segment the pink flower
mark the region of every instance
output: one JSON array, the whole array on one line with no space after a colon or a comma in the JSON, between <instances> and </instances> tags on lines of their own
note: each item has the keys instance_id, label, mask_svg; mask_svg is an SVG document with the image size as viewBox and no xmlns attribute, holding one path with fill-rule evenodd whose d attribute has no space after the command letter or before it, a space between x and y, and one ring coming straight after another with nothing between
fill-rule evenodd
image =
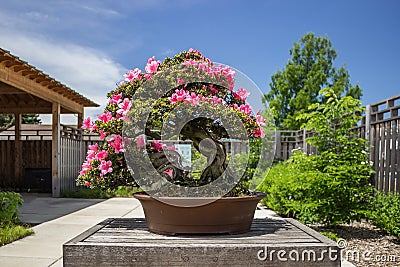
<instances>
[{"instance_id":1,"label":"pink flower","mask_svg":"<svg viewBox=\"0 0 400 267\"><path fill-rule=\"evenodd\" d=\"M119 103L118 106L120 108L117 112L117 113L123 115L121 116L125 117L127 113L128 113L132 106L132 104L128 98L126 98L122 101L124 102Z\"/></svg>"},{"instance_id":2,"label":"pink flower","mask_svg":"<svg viewBox=\"0 0 400 267\"><path fill-rule=\"evenodd\" d=\"M135 70L129 70L128 73L124 75L125 80L129 82L131 82L136 79L140 80L142 77L140 76L141 70L137 68L133 69Z\"/></svg>"},{"instance_id":3,"label":"pink flower","mask_svg":"<svg viewBox=\"0 0 400 267\"><path fill-rule=\"evenodd\" d=\"M171 169L166 169L168 170L164 170L163 173L165 173L171 177L172 177L173 173L173 170Z\"/></svg>"},{"instance_id":4,"label":"pink flower","mask_svg":"<svg viewBox=\"0 0 400 267\"><path fill-rule=\"evenodd\" d=\"M192 104L192 105L196 105L200 104L200 100L199 96L198 96L193 92L189 94L188 93L185 99L185 101Z\"/></svg>"},{"instance_id":5,"label":"pink flower","mask_svg":"<svg viewBox=\"0 0 400 267\"><path fill-rule=\"evenodd\" d=\"M112 120L113 117L111 112L107 112L97 116L103 123L105 123L111 120Z\"/></svg>"},{"instance_id":6,"label":"pink flower","mask_svg":"<svg viewBox=\"0 0 400 267\"><path fill-rule=\"evenodd\" d=\"M217 93L218 91L218 90L215 86L211 84L209 87L209 90L213 93Z\"/></svg>"},{"instance_id":7,"label":"pink flower","mask_svg":"<svg viewBox=\"0 0 400 267\"><path fill-rule=\"evenodd\" d=\"M182 79L178 77L177 80L177 85L185 84L184 83L184 79Z\"/></svg>"},{"instance_id":8,"label":"pink flower","mask_svg":"<svg viewBox=\"0 0 400 267\"><path fill-rule=\"evenodd\" d=\"M124 147L124 145L122 141L122 137L119 135L114 135L114 136L109 142L109 147L113 147L115 151L115 153L125 152L126 151Z\"/></svg>"},{"instance_id":9,"label":"pink flower","mask_svg":"<svg viewBox=\"0 0 400 267\"><path fill-rule=\"evenodd\" d=\"M91 183L89 181L85 181L85 185L88 187L92 186L91 185Z\"/></svg>"},{"instance_id":10,"label":"pink flower","mask_svg":"<svg viewBox=\"0 0 400 267\"><path fill-rule=\"evenodd\" d=\"M234 92L234 96L239 99L243 101L245 101L250 95L250 94L246 89L242 88L241 88L236 92Z\"/></svg>"},{"instance_id":11,"label":"pink flower","mask_svg":"<svg viewBox=\"0 0 400 267\"><path fill-rule=\"evenodd\" d=\"M151 144L153 148L157 150L157 151L161 151L164 145L163 143L162 145L162 143L158 141L153 141L155 142L151 142L153 143Z\"/></svg>"},{"instance_id":12,"label":"pink flower","mask_svg":"<svg viewBox=\"0 0 400 267\"><path fill-rule=\"evenodd\" d=\"M93 123L92 125L91 123L90 129L90 133L91 133L96 130L97 130L97 126Z\"/></svg>"},{"instance_id":13,"label":"pink flower","mask_svg":"<svg viewBox=\"0 0 400 267\"><path fill-rule=\"evenodd\" d=\"M122 96L122 92L119 94L114 94L112 95L110 100L109 101L110 104L118 104L121 100Z\"/></svg>"},{"instance_id":14,"label":"pink flower","mask_svg":"<svg viewBox=\"0 0 400 267\"><path fill-rule=\"evenodd\" d=\"M150 58L149 57L147 64L145 68L146 73L153 73L157 72L158 67L161 62L160 61L156 61L154 57L154 56Z\"/></svg>"},{"instance_id":15,"label":"pink flower","mask_svg":"<svg viewBox=\"0 0 400 267\"><path fill-rule=\"evenodd\" d=\"M96 160L104 160L106 157L107 159L108 153L106 150L101 150L103 151L98 152L95 157Z\"/></svg>"},{"instance_id":16,"label":"pink flower","mask_svg":"<svg viewBox=\"0 0 400 267\"><path fill-rule=\"evenodd\" d=\"M265 136L263 129L263 128L260 127L259 129L255 130L253 130L254 137L259 137L264 138Z\"/></svg>"},{"instance_id":17,"label":"pink flower","mask_svg":"<svg viewBox=\"0 0 400 267\"><path fill-rule=\"evenodd\" d=\"M106 133L102 130L98 131L100 132L100 140L104 140L106 136Z\"/></svg>"},{"instance_id":18,"label":"pink flower","mask_svg":"<svg viewBox=\"0 0 400 267\"><path fill-rule=\"evenodd\" d=\"M112 162L110 161L103 161L105 160L101 161L99 168L101 171L100 177L101 176L102 178L105 174L110 173L114 170L112 169L111 165L112 167Z\"/></svg>"},{"instance_id":19,"label":"pink flower","mask_svg":"<svg viewBox=\"0 0 400 267\"><path fill-rule=\"evenodd\" d=\"M92 123L91 124L91 120L89 116L88 118L86 118L83 122L83 124L81 128L85 130L86 129L90 127Z\"/></svg>"},{"instance_id":20,"label":"pink flower","mask_svg":"<svg viewBox=\"0 0 400 267\"><path fill-rule=\"evenodd\" d=\"M175 92L176 93L173 93L169 99L171 104L174 104L180 101L183 101L188 96L189 92L185 90L181 89L180 90L176 89Z\"/></svg>"},{"instance_id":21,"label":"pink flower","mask_svg":"<svg viewBox=\"0 0 400 267\"><path fill-rule=\"evenodd\" d=\"M238 107L238 110L248 115L250 115L252 111L251 105L250 107L246 102L246 104L242 104L242 105Z\"/></svg>"},{"instance_id":22,"label":"pink flower","mask_svg":"<svg viewBox=\"0 0 400 267\"><path fill-rule=\"evenodd\" d=\"M137 136L136 139L136 143L139 149L140 152L140 149L146 145L145 139L144 139L143 135L139 135L141 136Z\"/></svg>"},{"instance_id":23,"label":"pink flower","mask_svg":"<svg viewBox=\"0 0 400 267\"><path fill-rule=\"evenodd\" d=\"M96 152L98 151L98 143L93 144L95 145L89 145L88 147L89 149L88 153L90 150Z\"/></svg>"},{"instance_id":24,"label":"pink flower","mask_svg":"<svg viewBox=\"0 0 400 267\"><path fill-rule=\"evenodd\" d=\"M265 118L260 115L260 110L259 110L256 115L256 123L260 126L264 126L266 125L266 121Z\"/></svg>"}]
</instances>

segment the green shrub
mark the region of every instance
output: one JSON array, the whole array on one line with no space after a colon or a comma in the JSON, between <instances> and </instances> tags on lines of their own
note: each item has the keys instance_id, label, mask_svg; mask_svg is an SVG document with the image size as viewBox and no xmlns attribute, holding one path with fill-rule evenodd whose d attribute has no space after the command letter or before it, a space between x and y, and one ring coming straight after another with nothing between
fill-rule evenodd
<instances>
[{"instance_id":1,"label":"green shrub","mask_svg":"<svg viewBox=\"0 0 400 267\"><path fill-rule=\"evenodd\" d=\"M336 242L337 241L341 238L337 236L338 235L332 232L320 232L321 234Z\"/></svg>"},{"instance_id":2,"label":"green shrub","mask_svg":"<svg viewBox=\"0 0 400 267\"><path fill-rule=\"evenodd\" d=\"M306 140L320 152L316 155L306 155L299 151L294 153L290 159L274 166L268 174L263 184L259 188L267 193L266 205L279 213L297 218L305 223L314 223L337 224L361 219L368 208L368 202L372 192L372 187L368 184L373 171L369 163L366 140L353 135L351 129L361 117L356 113L361 111L360 102L350 97L339 99L334 95L332 90L322 90L322 97L326 99L326 105L315 104L310 107L310 112L300 117L308 119L307 129L315 131L315 136Z\"/></svg>"},{"instance_id":3,"label":"green shrub","mask_svg":"<svg viewBox=\"0 0 400 267\"><path fill-rule=\"evenodd\" d=\"M381 192L377 192L376 197L373 202L372 207L367 216L374 225L380 228L389 234L394 235L400 238L400 194L396 194L388 193L387 195Z\"/></svg>"},{"instance_id":4,"label":"green shrub","mask_svg":"<svg viewBox=\"0 0 400 267\"><path fill-rule=\"evenodd\" d=\"M0 192L0 225L4 225L17 223L19 222L18 215L18 209L22 204L23 201L21 195L17 193L11 192Z\"/></svg>"},{"instance_id":5,"label":"green shrub","mask_svg":"<svg viewBox=\"0 0 400 267\"><path fill-rule=\"evenodd\" d=\"M110 189L103 190L98 188L94 188L92 189L88 188L84 188L77 191L65 191L61 192L61 197L68 198L76 198L99 199L103 199L115 197L132 197L134 193L138 192L138 188L129 186L118 186L117 188L112 190Z\"/></svg>"}]
</instances>

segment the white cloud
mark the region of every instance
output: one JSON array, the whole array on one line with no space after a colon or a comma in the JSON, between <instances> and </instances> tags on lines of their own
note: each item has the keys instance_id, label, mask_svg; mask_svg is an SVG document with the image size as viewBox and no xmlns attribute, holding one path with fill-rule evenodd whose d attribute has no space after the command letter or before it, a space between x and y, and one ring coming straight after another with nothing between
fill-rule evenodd
<instances>
[{"instance_id":1,"label":"white cloud","mask_svg":"<svg viewBox=\"0 0 400 267\"><path fill-rule=\"evenodd\" d=\"M11 32L4 32L4 30L0 30L0 47L5 49L46 73L57 80L65 84L86 97L101 105L101 108L90 108L86 109L86 116L93 117L102 112L106 101L106 94L111 90L115 88L117 82L122 78L125 68L100 51L70 43L62 43L49 40L42 37L35 36L31 36L24 34L18 34ZM65 118L62 123L75 123L76 119L73 116L72 119ZM43 119L44 123L50 122L44 117Z\"/></svg>"}]
</instances>

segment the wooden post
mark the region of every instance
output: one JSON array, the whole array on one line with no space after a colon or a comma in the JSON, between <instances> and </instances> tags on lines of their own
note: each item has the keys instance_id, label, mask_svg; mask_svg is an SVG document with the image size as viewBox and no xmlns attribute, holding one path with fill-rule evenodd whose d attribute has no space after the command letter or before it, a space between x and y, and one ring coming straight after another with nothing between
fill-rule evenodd
<instances>
[{"instance_id":1,"label":"wooden post","mask_svg":"<svg viewBox=\"0 0 400 267\"><path fill-rule=\"evenodd\" d=\"M20 131L22 118L21 114L17 113L14 114L15 118L15 130L14 135L15 133L14 148L15 157L14 160L14 179L17 181L21 181L17 184L23 185L23 182L21 180L22 178L22 171L23 167L22 160L22 153L20 137Z\"/></svg>"},{"instance_id":2,"label":"wooden post","mask_svg":"<svg viewBox=\"0 0 400 267\"><path fill-rule=\"evenodd\" d=\"M81 128L83 124L83 118L84 114L82 113L78 113L78 117L77 126L78 129L82 129Z\"/></svg>"},{"instance_id":3,"label":"wooden post","mask_svg":"<svg viewBox=\"0 0 400 267\"><path fill-rule=\"evenodd\" d=\"M303 128L303 141L302 139L303 145L302 143L303 148L303 152L308 155L307 146L306 136L307 132L306 128Z\"/></svg>"},{"instance_id":4,"label":"wooden post","mask_svg":"<svg viewBox=\"0 0 400 267\"><path fill-rule=\"evenodd\" d=\"M280 130L276 130L275 133L275 142L276 146L274 147L276 147L275 152L275 157L276 159L280 159L281 157L281 134Z\"/></svg>"},{"instance_id":5,"label":"wooden post","mask_svg":"<svg viewBox=\"0 0 400 267\"><path fill-rule=\"evenodd\" d=\"M60 103L57 103L53 102L52 105L52 196L55 197L60 197L60 184L59 169L60 163L59 165L60 155Z\"/></svg>"},{"instance_id":6,"label":"wooden post","mask_svg":"<svg viewBox=\"0 0 400 267\"><path fill-rule=\"evenodd\" d=\"M366 106L365 123L365 139L367 140L367 144L370 146L372 144L371 139L371 105L369 104L367 105ZM370 150L369 157L370 162L372 159L372 154Z\"/></svg>"}]
</instances>

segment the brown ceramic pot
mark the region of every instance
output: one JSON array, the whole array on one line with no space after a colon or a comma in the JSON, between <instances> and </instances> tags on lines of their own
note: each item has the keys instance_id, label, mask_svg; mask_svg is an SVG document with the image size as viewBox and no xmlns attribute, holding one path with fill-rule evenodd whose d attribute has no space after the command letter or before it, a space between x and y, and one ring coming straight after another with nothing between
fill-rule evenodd
<instances>
[{"instance_id":1,"label":"brown ceramic pot","mask_svg":"<svg viewBox=\"0 0 400 267\"><path fill-rule=\"evenodd\" d=\"M254 215L255 210L258 202L265 197L265 193L257 193L256 195L239 197L224 197L205 205L198 206L194 206L198 201L204 203L204 199L199 200L195 198L174 198L168 197L167 203L174 203L174 205L167 204L148 195L144 194L136 194L133 196L140 201L144 210L148 228L151 232L170 235L179 234L220 234L224 233L235 234L243 233L249 231Z\"/></svg>"}]
</instances>

